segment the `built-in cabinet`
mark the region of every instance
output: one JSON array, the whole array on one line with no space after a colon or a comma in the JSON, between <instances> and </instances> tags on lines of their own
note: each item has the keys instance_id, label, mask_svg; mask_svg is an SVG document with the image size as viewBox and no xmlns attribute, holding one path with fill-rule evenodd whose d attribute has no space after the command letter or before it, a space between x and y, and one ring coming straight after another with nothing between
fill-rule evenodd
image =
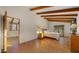
<instances>
[{"instance_id":1,"label":"built-in cabinet","mask_svg":"<svg viewBox=\"0 0 79 59\"><path fill-rule=\"evenodd\" d=\"M75 34L72 34L71 37L71 52L79 52L79 36Z\"/></svg>"}]
</instances>

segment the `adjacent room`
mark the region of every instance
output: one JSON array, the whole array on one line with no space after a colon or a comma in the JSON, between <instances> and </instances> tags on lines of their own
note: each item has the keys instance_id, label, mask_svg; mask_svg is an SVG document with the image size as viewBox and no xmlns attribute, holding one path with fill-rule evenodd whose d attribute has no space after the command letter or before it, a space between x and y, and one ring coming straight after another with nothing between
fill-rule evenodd
<instances>
[{"instance_id":1,"label":"adjacent room","mask_svg":"<svg viewBox=\"0 0 79 59\"><path fill-rule=\"evenodd\" d=\"M79 7L77 6L0 6L0 52L5 53L68 53L79 52Z\"/></svg>"}]
</instances>

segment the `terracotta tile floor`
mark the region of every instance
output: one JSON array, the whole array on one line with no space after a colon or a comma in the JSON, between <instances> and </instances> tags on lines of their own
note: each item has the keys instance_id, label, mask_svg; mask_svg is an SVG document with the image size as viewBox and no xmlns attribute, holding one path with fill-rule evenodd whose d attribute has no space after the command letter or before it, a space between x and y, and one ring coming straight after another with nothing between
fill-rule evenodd
<instances>
[{"instance_id":1,"label":"terracotta tile floor","mask_svg":"<svg viewBox=\"0 0 79 59\"><path fill-rule=\"evenodd\" d=\"M69 39L67 38L60 38L60 40L58 41L54 39L46 38L45 38L41 40L38 39L26 42L22 44L17 45L16 47L16 45L12 47L9 47L8 50L9 53L69 53L70 51L70 45L68 45L68 42L65 42Z\"/></svg>"}]
</instances>

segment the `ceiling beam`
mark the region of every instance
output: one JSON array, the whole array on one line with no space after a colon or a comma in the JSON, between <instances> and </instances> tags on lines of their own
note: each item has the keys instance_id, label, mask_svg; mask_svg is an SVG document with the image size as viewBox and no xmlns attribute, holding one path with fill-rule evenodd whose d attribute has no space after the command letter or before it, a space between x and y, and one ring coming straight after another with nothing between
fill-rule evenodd
<instances>
[{"instance_id":1,"label":"ceiling beam","mask_svg":"<svg viewBox=\"0 0 79 59\"><path fill-rule=\"evenodd\" d=\"M54 7L52 6L39 6L37 7L29 9L32 11L37 10L38 10L50 7Z\"/></svg>"},{"instance_id":2,"label":"ceiling beam","mask_svg":"<svg viewBox=\"0 0 79 59\"><path fill-rule=\"evenodd\" d=\"M43 15L40 17L49 17L60 16L77 16L77 14L59 14L57 15Z\"/></svg>"},{"instance_id":3,"label":"ceiling beam","mask_svg":"<svg viewBox=\"0 0 79 59\"><path fill-rule=\"evenodd\" d=\"M73 21L71 20L50 20L46 19L51 22L62 22L71 23Z\"/></svg>"},{"instance_id":4,"label":"ceiling beam","mask_svg":"<svg viewBox=\"0 0 79 59\"><path fill-rule=\"evenodd\" d=\"M43 18L46 19L63 19L61 20L66 19L76 19L74 18Z\"/></svg>"},{"instance_id":5,"label":"ceiling beam","mask_svg":"<svg viewBox=\"0 0 79 59\"><path fill-rule=\"evenodd\" d=\"M70 22L71 23L73 19L47 19L48 21L55 22Z\"/></svg>"},{"instance_id":6,"label":"ceiling beam","mask_svg":"<svg viewBox=\"0 0 79 59\"><path fill-rule=\"evenodd\" d=\"M55 13L64 12L68 12L79 11L79 7L74 7L76 8L70 8L58 10L51 11L41 12L36 13L38 14L48 14Z\"/></svg>"}]
</instances>

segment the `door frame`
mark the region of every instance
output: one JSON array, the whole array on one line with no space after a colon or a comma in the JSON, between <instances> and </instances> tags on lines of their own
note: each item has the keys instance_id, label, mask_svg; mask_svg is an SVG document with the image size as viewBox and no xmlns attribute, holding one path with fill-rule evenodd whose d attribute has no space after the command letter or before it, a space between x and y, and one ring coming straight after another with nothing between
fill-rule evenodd
<instances>
[{"instance_id":1,"label":"door frame","mask_svg":"<svg viewBox=\"0 0 79 59\"><path fill-rule=\"evenodd\" d=\"M19 37L18 40L18 45L20 42L20 19L19 18L11 17L7 15L7 11L5 11L5 13L3 17L3 46L2 53L7 53L8 51L8 45L7 41L8 43L7 38L8 38L7 33L8 33L7 28L8 30L7 25L8 27L7 22L8 21L7 17L10 18L18 19L19 20L19 24L18 37Z\"/></svg>"},{"instance_id":2,"label":"door frame","mask_svg":"<svg viewBox=\"0 0 79 59\"><path fill-rule=\"evenodd\" d=\"M54 25L54 30L56 26L57 28L58 26L58 31L60 26L61 27L63 28L63 38L64 36L64 25Z\"/></svg>"}]
</instances>

